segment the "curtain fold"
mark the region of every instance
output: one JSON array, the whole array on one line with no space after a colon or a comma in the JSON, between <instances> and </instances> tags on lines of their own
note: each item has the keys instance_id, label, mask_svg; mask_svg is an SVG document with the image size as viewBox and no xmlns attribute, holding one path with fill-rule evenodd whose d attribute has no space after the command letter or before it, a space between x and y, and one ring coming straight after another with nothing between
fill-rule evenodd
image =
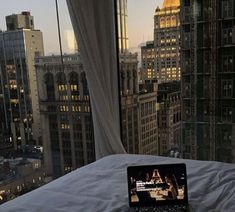
<instances>
[{"instance_id":1,"label":"curtain fold","mask_svg":"<svg viewBox=\"0 0 235 212\"><path fill-rule=\"evenodd\" d=\"M115 30L115 23L114 0L67 0L68 7L77 42L79 46L82 62L83 60L84 69L88 83L90 95L93 121L94 127L94 134L95 144L96 160L107 155L113 154L126 153L120 138L120 121L119 110L118 85L117 58Z\"/></svg>"}]
</instances>

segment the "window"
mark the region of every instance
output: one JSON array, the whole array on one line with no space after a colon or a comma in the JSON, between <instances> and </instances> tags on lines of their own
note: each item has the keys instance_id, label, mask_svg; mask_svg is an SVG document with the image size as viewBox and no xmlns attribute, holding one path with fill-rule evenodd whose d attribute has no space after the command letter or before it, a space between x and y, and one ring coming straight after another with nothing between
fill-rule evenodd
<instances>
[{"instance_id":1,"label":"window","mask_svg":"<svg viewBox=\"0 0 235 212\"><path fill-rule=\"evenodd\" d=\"M136 0L127 0L128 6L133 7L129 11L124 5L118 5L119 14L118 19L118 40L121 46L119 57L120 73L120 101L122 136L123 145L128 153L157 155L163 153L167 155L171 147L178 149L182 156L191 159L212 159L219 160L219 157L211 157L201 157L211 150L218 150L217 142L219 137L223 146L230 141L233 134L230 128L234 123L234 97L233 74L235 70L234 62L235 58L234 47L235 40L234 15L234 0L220 0L218 6L218 11L214 11L211 5L214 1L180 0L180 8L162 8L162 2L154 0L143 0L137 3L143 6L137 7ZM30 42L20 29L13 31L17 23L6 24L11 30L6 33L0 30L0 61L1 73L0 98L0 141L5 141L4 135L18 154L24 144L28 145L36 152L35 148L42 149L44 154L37 154L40 161L45 155L47 163L42 163L42 167L51 164L50 170L51 178L56 178L95 160L94 152L93 119L96 120L92 113L96 108L91 108L89 88L90 84L86 75L87 71L79 50L81 44L75 41L74 34L67 11L66 1L60 1L61 36L63 49L61 56L58 41L57 28L55 20L54 7L50 8L48 1L33 1L24 9L36 11L32 8L44 6L43 14L32 14L34 18L28 20L28 24L36 29L29 36ZM213 19L218 27L219 32L211 32L209 21L210 14L217 15ZM44 184L44 177L40 178L40 184L37 183L40 176L35 176L32 181L35 187ZM16 186L14 195L18 196L28 184ZM155 5L151 11L144 11L149 1ZM214 134L215 146L211 146L207 139ZM8 5L9 10L4 16L12 14L12 7L7 0L4 4ZM214 33L218 39L215 47L210 37ZM88 49L90 55L94 53L95 45ZM218 61L212 61L212 48ZM113 90L106 83L102 83L109 92ZM0 158L5 157L6 151L0 151ZM209 126L207 130L199 130L202 125ZM19 7L23 6L16 0L11 0ZM107 68L98 62L95 67ZM104 113L99 111L104 119L108 110ZM45 39L40 39L40 29ZM0 163L1 179L3 170ZM33 49L25 49L33 44ZM216 81L211 74L216 73ZM98 79L103 77L94 73ZM30 32L30 28L22 31ZM103 37L99 37L98 41L102 41ZM112 68L108 67L112 76ZM216 124L211 125L212 119ZM25 158L24 153L20 157ZM143 49L141 54L141 45Z\"/></svg>"},{"instance_id":2,"label":"window","mask_svg":"<svg viewBox=\"0 0 235 212\"><path fill-rule=\"evenodd\" d=\"M166 27L171 27L171 17L167 17L166 20Z\"/></svg>"},{"instance_id":3,"label":"window","mask_svg":"<svg viewBox=\"0 0 235 212\"><path fill-rule=\"evenodd\" d=\"M232 0L224 0L220 1L222 2L222 8L221 6L222 13L222 17L224 18L231 17L233 16L234 6L234 1Z\"/></svg>"},{"instance_id":4,"label":"window","mask_svg":"<svg viewBox=\"0 0 235 212\"><path fill-rule=\"evenodd\" d=\"M63 105L60 106L60 111L63 112L68 112L69 110L69 106Z\"/></svg>"},{"instance_id":5,"label":"window","mask_svg":"<svg viewBox=\"0 0 235 212\"><path fill-rule=\"evenodd\" d=\"M231 122L232 120L232 108L227 106L223 106L222 108L221 119L223 122Z\"/></svg>"},{"instance_id":6,"label":"window","mask_svg":"<svg viewBox=\"0 0 235 212\"><path fill-rule=\"evenodd\" d=\"M227 45L232 44L233 35L232 28L225 28L227 29L223 29L222 34L222 41L223 45Z\"/></svg>"},{"instance_id":7,"label":"window","mask_svg":"<svg viewBox=\"0 0 235 212\"><path fill-rule=\"evenodd\" d=\"M232 68L234 67L233 62L233 56L224 56L223 59L223 64L222 62L223 66L223 72L233 72L234 69Z\"/></svg>"},{"instance_id":8,"label":"window","mask_svg":"<svg viewBox=\"0 0 235 212\"><path fill-rule=\"evenodd\" d=\"M190 0L183 0L183 5L186 6L190 6Z\"/></svg>"},{"instance_id":9,"label":"window","mask_svg":"<svg viewBox=\"0 0 235 212\"><path fill-rule=\"evenodd\" d=\"M59 84L58 86L58 90L61 91L66 91L67 89L67 85L63 84Z\"/></svg>"},{"instance_id":10,"label":"window","mask_svg":"<svg viewBox=\"0 0 235 212\"><path fill-rule=\"evenodd\" d=\"M166 23L165 18L161 18L160 21L160 28L162 28L166 27Z\"/></svg>"},{"instance_id":11,"label":"window","mask_svg":"<svg viewBox=\"0 0 235 212\"><path fill-rule=\"evenodd\" d=\"M222 80L222 97L226 97L224 98L228 97L232 97L232 80Z\"/></svg>"},{"instance_id":12,"label":"window","mask_svg":"<svg viewBox=\"0 0 235 212\"><path fill-rule=\"evenodd\" d=\"M172 16L171 19L171 25L172 27L176 27L177 23L176 18L176 16Z\"/></svg>"}]
</instances>

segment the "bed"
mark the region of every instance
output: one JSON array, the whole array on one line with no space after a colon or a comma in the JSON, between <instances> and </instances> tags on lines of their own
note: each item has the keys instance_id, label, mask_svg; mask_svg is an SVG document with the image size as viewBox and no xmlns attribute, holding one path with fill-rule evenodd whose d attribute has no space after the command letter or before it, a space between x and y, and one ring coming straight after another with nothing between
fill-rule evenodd
<instances>
[{"instance_id":1,"label":"bed","mask_svg":"<svg viewBox=\"0 0 235 212\"><path fill-rule=\"evenodd\" d=\"M58 211L64 211L68 212L73 211L89 212L98 211L116 212L123 211L129 211L128 201L126 167L132 165L156 164L169 163L186 163L187 168L189 201L196 212L206 212L210 211L215 212L235 212L235 165L217 162L199 161L187 160L155 156L120 154L122 155L113 155L105 157L91 164L76 170L50 183L0 206L0 211L8 212L11 211L24 212L41 211L45 212Z\"/></svg>"}]
</instances>

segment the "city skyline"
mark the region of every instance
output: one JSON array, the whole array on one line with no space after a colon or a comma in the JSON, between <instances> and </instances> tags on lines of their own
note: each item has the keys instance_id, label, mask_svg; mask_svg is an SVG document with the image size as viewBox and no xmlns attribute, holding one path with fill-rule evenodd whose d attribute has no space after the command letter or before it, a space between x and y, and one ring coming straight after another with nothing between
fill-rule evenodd
<instances>
[{"instance_id":1,"label":"city skyline","mask_svg":"<svg viewBox=\"0 0 235 212\"><path fill-rule=\"evenodd\" d=\"M148 0L80 1L58 0L60 17L63 58L60 54L55 1L43 0L39 3L28 0L9 0L6 4L2 2L3 7L0 14L0 204L24 194L68 173L109 155L116 154L136 154L168 157L195 160L216 161L235 164L235 37L235 5L232 0L215 1L181 0ZM66 2L68 3L79 42L75 46L75 40ZM117 33L115 38L113 1L117 1ZM72 198L72 192L67 198ZM82 55L78 50L80 46ZM177 195L177 199L182 199Z\"/></svg>"},{"instance_id":2,"label":"city skyline","mask_svg":"<svg viewBox=\"0 0 235 212\"><path fill-rule=\"evenodd\" d=\"M59 53L59 49L57 27L55 5L54 1L43 0L39 2L32 1L28 0L22 0L19 5L15 0L10 0L6 2L1 0L2 4L0 16L0 29L6 31L5 16L13 14L18 14L24 11L30 11L34 17L35 21L35 29L39 29L43 32L43 36L45 52L46 55L54 54ZM129 43L130 51L136 52L138 50L137 48L140 44L149 40L153 40L154 13L157 6L161 7L163 0L148 0L148 4L143 0L128 0L128 25ZM68 12L66 1L59 0L58 2L60 17L61 31L63 47L63 53L70 53L74 52L73 46L74 44L73 30ZM141 28L141 32L138 30Z\"/></svg>"}]
</instances>

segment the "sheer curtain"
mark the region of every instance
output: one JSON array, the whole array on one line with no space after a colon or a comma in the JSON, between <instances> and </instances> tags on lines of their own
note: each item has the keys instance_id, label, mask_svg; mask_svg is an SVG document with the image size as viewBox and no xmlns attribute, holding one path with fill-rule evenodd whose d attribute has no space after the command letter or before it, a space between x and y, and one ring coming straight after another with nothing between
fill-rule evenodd
<instances>
[{"instance_id":1,"label":"sheer curtain","mask_svg":"<svg viewBox=\"0 0 235 212\"><path fill-rule=\"evenodd\" d=\"M94 129L96 160L110 154L126 153L120 138L120 125L118 89L117 58L115 31L115 23L114 0L67 0L67 3L76 38L78 42L85 71L88 83L90 95Z\"/></svg>"}]
</instances>

